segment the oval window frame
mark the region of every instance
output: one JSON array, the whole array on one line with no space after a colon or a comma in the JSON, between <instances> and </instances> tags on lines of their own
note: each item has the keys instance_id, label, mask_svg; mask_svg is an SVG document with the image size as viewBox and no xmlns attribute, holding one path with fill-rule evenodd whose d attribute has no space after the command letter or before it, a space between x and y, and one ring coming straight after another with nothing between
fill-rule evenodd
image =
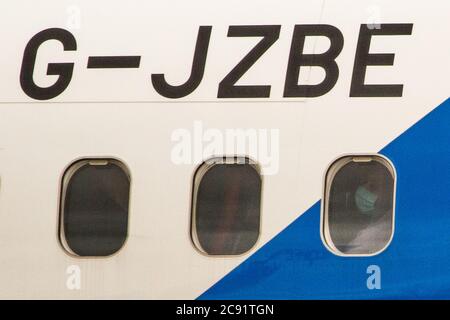
<instances>
[{"instance_id":1,"label":"oval window frame","mask_svg":"<svg viewBox=\"0 0 450 320\"><path fill-rule=\"evenodd\" d=\"M191 203L190 226L190 241L195 250L204 256L210 258L238 258L247 255L256 248L260 240L262 231L263 199L264 180L259 163L246 156L216 156L218 157L213 157L206 160L199 165L194 172L192 180ZM258 235L254 244L246 251L242 253L233 255L219 254L209 254L203 249L198 238L196 227L196 212L197 196L200 184L205 174L212 168L217 165L230 164L236 164L238 163L251 165L259 176L260 180L260 193L259 222Z\"/></svg>"},{"instance_id":2,"label":"oval window frame","mask_svg":"<svg viewBox=\"0 0 450 320\"><path fill-rule=\"evenodd\" d=\"M384 155L377 153L352 153L342 155L336 158L328 165L323 177L323 181L320 218L320 236L323 244L328 251L337 256L342 257L371 257L376 256L384 252L391 244L393 240L395 232L396 201L397 179L397 174L396 169L392 161ZM390 237L386 244L379 250L373 253L345 253L336 248L329 234L328 219L328 198L333 180L337 173L347 164L355 160L355 158L359 160L354 162L366 162L369 158L382 164L389 172L392 176L393 180L392 211L392 225ZM331 173L332 177L328 177Z\"/></svg>"},{"instance_id":3,"label":"oval window frame","mask_svg":"<svg viewBox=\"0 0 450 320\"><path fill-rule=\"evenodd\" d=\"M65 167L60 178L60 189L58 208L58 223L57 236L59 245L65 253L71 257L81 259L104 259L112 257L116 255L124 249L129 239L130 223L131 194L132 192L132 178L130 169L123 160L115 157L106 156L104 157L100 156L98 157L84 157L78 158ZM126 236L120 248L110 255L100 256L81 256L72 251L66 240L64 229L64 214L65 196L68 184L76 172L85 165L91 162L111 162L118 166L126 175L128 177L129 183L128 203Z\"/></svg>"}]
</instances>

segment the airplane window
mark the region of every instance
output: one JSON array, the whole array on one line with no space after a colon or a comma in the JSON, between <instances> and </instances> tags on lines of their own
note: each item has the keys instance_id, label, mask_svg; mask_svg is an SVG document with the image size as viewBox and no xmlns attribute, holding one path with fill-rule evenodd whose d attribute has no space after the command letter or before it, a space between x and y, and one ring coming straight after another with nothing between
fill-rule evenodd
<instances>
[{"instance_id":1,"label":"airplane window","mask_svg":"<svg viewBox=\"0 0 450 320\"><path fill-rule=\"evenodd\" d=\"M60 210L60 241L64 248L71 254L83 257L102 257L112 255L122 247L127 237L129 196L130 188L130 176L128 171L122 163L113 159L86 159L75 162L67 169L63 177Z\"/></svg>"},{"instance_id":2,"label":"airplane window","mask_svg":"<svg viewBox=\"0 0 450 320\"><path fill-rule=\"evenodd\" d=\"M346 156L333 163L327 172L325 186L325 194L323 208L323 223L322 227L323 237L328 247L335 253L339 255L374 255L379 253L387 247L393 235L394 221L395 172L389 161L380 156Z\"/></svg>"},{"instance_id":3,"label":"airplane window","mask_svg":"<svg viewBox=\"0 0 450 320\"><path fill-rule=\"evenodd\" d=\"M247 158L235 158L216 158L209 160L200 166L194 177L194 189L192 209L192 239L198 250L208 255L239 255L247 252L256 244L260 230L260 214L262 181L258 165Z\"/></svg>"}]
</instances>

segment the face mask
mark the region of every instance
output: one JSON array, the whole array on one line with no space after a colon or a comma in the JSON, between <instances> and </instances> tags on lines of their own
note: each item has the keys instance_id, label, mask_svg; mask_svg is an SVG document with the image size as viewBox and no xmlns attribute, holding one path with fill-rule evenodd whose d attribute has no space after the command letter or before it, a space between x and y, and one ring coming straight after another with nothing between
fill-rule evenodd
<instances>
[{"instance_id":1,"label":"face mask","mask_svg":"<svg viewBox=\"0 0 450 320\"><path fill-rule=\"evenodd\" d=\"M357 190L355 194L355 202L357 207L361 213L366 214L370 214L375 208L375 203L378 198L378 196L365 188L366 187L360 186Z\"/></svg>"}]
</instances>

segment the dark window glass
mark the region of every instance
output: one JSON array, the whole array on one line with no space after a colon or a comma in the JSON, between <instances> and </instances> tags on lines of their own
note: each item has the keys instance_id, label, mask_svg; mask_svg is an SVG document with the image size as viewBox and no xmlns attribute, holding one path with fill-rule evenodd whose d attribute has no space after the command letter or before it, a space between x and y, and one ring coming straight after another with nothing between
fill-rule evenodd
<instances>
[{"instance_id":1,"label":"dark window glass","mask_svg":"<svg viewBox=\"0 0 450 320\"><path fill-rule=\"evenodd\" d=\"M379 252L387 246L392 236L393 231L394 181L394 172L392 166L384 159L378 156L359 156L342 158L331 166L327 174L325 202L325 224L324 229L326 242L333 251L346 255L371 255Z\"/></svg>"},{"instance_id":2,"label":"dark window glass","mask_svg":"<svg viewBox=\"0 0 450 320\"><path fill-rule=\"evenodd\" d=\"M192 230L193 240L198 249L209 255L238 255L249 251L255 244L259 236L260 222L261 188L262 183L258 168L247 159L237 158L227 159L217 158L203 164L196 173L194 180L193 216Z\"/></svg>"},{"instance_id":3,"label":"dark window glass","mask_svg":"<svg viewBox=\"0 0 450 320\"><path fill-rule=\"evenodd\" d=\"M80 256L108 256L118 251L123 245L127 237L130 179L124 165L118 161L106 159L102 160L97 159L93 160L81 160L71 166L66 172L63 179L63 187L61 209L61 240L63 245L70 253Z\"/></svg>"}]
</instances>

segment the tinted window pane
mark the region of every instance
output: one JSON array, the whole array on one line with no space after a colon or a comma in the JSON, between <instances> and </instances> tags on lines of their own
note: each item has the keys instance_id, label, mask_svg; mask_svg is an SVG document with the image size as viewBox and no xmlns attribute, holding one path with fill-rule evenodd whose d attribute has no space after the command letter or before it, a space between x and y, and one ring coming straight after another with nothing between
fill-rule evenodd
<instances>
[{"instance_id":1,"label":"tinted window pane","mask_svg":"<svg viewBox=\"0 0 450 320\"><path fill-rule=\"evenodd\" d=\"M326 204L327 216L326 214L327 224L326 237L331 247L343 254L373 254L379 252L389 243L393 230L394 177L392 168L383 158L365 158L363 162L356 158L349 157L338 161L329 171L332 177L327 177L328 189Z\"/></svg>"},{"instance_id":2,"label":"tinted window pane","mask_svg":"<svg viewBox=\"0 0 450 320\"><path fill-rule=\"evenodd\" d=\"M108 256L119 250L123 245L127 237L129 193L130 183L128 174L124 171L124 167L114 160L102 161L96 160L94 161L82 161L75 164L67 171L64 178L62 218L64 243L66 248L72 253L81 256Z\"/></svg>"},{"instance_id":3,"label":"tinted window pane","mask_svg":"<svg viewBox=\"0 0 450 320\"><path fill-rule=\"evenodd\" d=\"M252 248L258 239L260 223L261 177L254 165L250 164L225 163L223 164L215 164L208 168L206 172L202 174L200 169L196 176L200 181L195 191L195 209L193 231L196 237L194 241L200 250L210 255L238 255L246 252Z\"/></svg>"}]
</instances>

